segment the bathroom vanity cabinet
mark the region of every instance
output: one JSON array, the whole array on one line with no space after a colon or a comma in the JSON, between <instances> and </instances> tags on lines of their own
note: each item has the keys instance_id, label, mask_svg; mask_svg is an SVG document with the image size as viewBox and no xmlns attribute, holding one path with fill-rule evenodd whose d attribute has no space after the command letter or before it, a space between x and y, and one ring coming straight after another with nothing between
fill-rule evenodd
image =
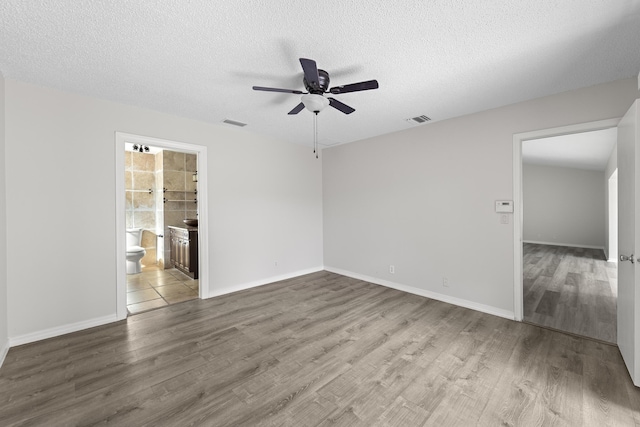
<instances>
[{"instance_id":1,"label":"bathroom vanity cabinet","mask_svg":"<svg viewBox=\"0 0 640 427\"><path fill-rule=\"evenodd\" d=\"M198 237L197 233L198 229L195 227L181 227L169 226L170 234L170 263L176 268L194 279L198 279Z\"/></svg>"}]
</instances>

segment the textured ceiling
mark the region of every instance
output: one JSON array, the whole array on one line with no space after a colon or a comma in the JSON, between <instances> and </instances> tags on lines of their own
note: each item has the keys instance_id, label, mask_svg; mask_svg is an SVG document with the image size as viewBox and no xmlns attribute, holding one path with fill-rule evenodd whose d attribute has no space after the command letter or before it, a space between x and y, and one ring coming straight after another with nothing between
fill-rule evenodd
<instances>
[{"instance_id":1,"label":"textured ceiling","mask_svg":"<svg viewBox=\"0 0 640 427\"><path fill-rule=\"evenodd\" d=\"M610 156L617 140L617 127L607 129L524 141L522 145L522 157L523 163L601 171L605 171Z\"/></svg>"},{"instance_id":2,"label":"textured ceiling","mask_svg":"<svg viewBox=\"0 0 640 427\"><path fill-rule=\"evenodd\" d=\"M318 116L319 140L326 145L349 142L415 126L404 119L424 114L436 121L516 102L637 75L640 70L640 1L602 0L480 1L441 0L392 2L387 0L339 1L248 0L243 2L224 0L164 0L137 2L64 0L48 1L3 0L0 4L0 71L7 77L216 123L229 119L249 124L241 129L293 142L312 145L313 114L305 110L293 117L286 113L300 102L299 95L252 91L252 85L303 89L299 57L312 58L331 75L331 87L376 78L380 83L378 90L337 95L337 99L357 109L349 116L329 107Z\"/></svg>"}]
</instances>

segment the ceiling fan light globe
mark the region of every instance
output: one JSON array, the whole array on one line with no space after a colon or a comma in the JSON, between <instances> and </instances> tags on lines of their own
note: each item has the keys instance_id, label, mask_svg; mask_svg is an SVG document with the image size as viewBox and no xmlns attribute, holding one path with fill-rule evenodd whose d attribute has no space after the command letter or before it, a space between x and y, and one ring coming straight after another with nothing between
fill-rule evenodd
<instances>
[{"instance_id":1,"label":"ceiling fan light globe","mask_svg":"<svg viewBox=\"0 0 640 427\"><path fill-rule=\"evenodd\" d=\"M320 112L329 105L330 101L322 95L314 94L307 94L302 96L302 102L307 109L312 112Z\"/></svg>"}]
</instances>

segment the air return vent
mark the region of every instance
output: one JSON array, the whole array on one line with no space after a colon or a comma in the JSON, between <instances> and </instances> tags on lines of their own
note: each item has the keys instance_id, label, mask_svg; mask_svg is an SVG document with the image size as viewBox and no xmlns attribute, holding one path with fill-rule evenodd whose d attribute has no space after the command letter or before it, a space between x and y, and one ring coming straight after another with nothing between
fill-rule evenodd
<instances>
[{"instance_id":1,"label":"air return vent","mask_svg":"<svg viewBox=\"0 0 640 427\"><path fill-rule=\"evenodd\" d=\"M247 125L248 124L244 123L228 119L226 119L222 122L224 123L240 127L243 127Z\"/></svg>"},{"instance_id":2,"label":"air return vent","mask_svg":"<svg viewBox=\"0 0 640 427\"><path fill-rule=\"evenodd\" d=\"M432 120L428 117L429 116L423 115L415 117L406 120L409 122L412 123L420 124L425 123Z\"/></svg>"}]
</instances>

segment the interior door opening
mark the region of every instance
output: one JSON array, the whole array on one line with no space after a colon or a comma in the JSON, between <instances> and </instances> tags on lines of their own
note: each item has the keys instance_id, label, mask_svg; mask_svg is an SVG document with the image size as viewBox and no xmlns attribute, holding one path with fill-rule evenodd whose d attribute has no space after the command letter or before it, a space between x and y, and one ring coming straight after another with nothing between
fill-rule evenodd
<instances>
[{"instance_id":1,"label":"interior door opening","mask_svg":"<svg viewBox=\"0 0 640 427\"><path fill-rule=\"evenodd\" d=\"M127 252L126 270L127 292L127 310L129 315L199 298L198 243L198 194L197 153L174 149L170 150L146 145L125 143L125 177Z\"/></svg>"},{"instance_id":2,"label":"interior door opening","mask_svg":"<svg viewBox=\"0 0 640 427\"><path fill-rule=\"evenodd\" d=\"M125 319L127 315L194 298L205 298L209 296L207 189L207 162L206 147L197 145L127 134L116 132L116 280L117 314L119 319ZM172 238L180 243L180 252L175 252L176 245L172 245Z\"/></svg>"},{"instance_id":3,"label":"interior door opening","mask_svg":"<svg viewBox=\"0 0 640 427\"><path fill-rule=\"evenodd\" d=\"M514 135L514 182L518 191L514 191L515 210L514 214L515 289L515 319L611 343L616 343L617 264L609 261L618 249L612 243L617 235L611 226L617 209L610 209L611 203L617 204L617 191L613 195L609 189L613 182L608 179L606 169L612 167L611 160L617 153L609 147L605 164L599 171L579 168L572 164L554 163L528 165L523 159L523 144L532 144L552 137L567 136L580 137L581 133L608 130L614 130L613 143L615 147L615 129L617 119ZM579 204L600 203L592 209L600 211L586 215ZM594 186L600 186L594 194L588 195L588 181Z\"/></svg>"}]
</instances>

